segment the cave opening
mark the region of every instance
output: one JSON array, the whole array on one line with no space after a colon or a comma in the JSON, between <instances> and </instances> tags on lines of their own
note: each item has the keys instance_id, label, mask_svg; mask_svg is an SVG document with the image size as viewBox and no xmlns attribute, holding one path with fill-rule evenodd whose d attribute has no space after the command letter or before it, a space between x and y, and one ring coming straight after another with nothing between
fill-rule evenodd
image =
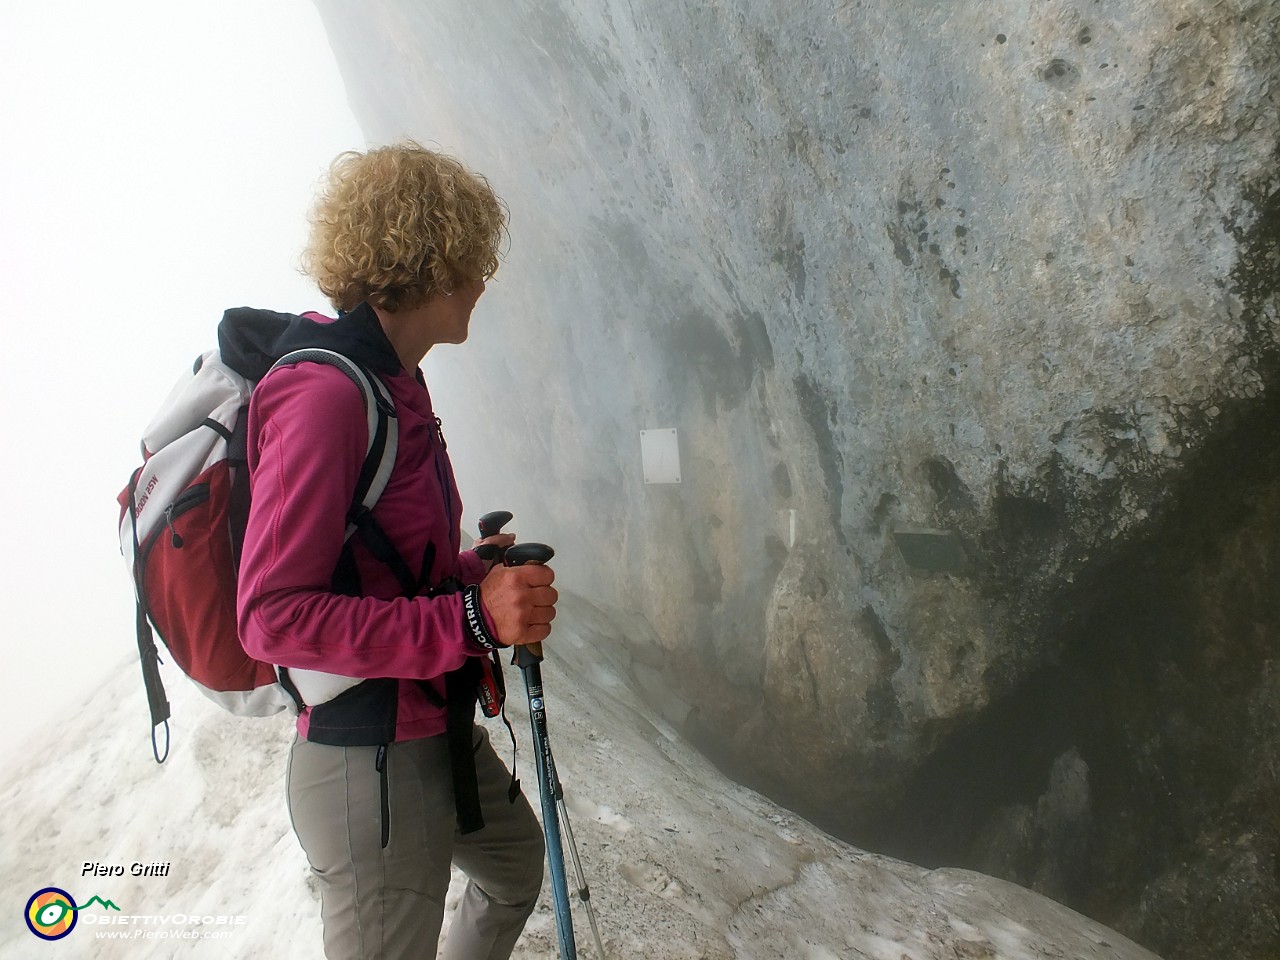
<instances>
[{"instance_id":1,"label":"cave opening","mask_svg":"<svg viewBox=\"0 0 1280 960\"><path fill-rule=\"evenodd\" d=\"M1236 405L1174 483L1168 505L1146 535L1079 579L1061 599L1052 641L1062 654L972 723L948 736L911 778L895 811L858 831L855 843L928 866L969 867L1029 886L1120 930L1170 960L1228 956L1261 959L1280 955L1280 685L1280 393L1272 388L1258 402Z\"/></svg>"}]
</instances>

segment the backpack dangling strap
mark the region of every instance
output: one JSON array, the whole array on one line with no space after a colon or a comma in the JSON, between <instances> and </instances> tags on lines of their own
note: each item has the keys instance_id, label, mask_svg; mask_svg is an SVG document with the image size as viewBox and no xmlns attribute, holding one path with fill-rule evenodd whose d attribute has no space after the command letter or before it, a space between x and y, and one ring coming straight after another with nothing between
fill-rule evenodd
<instances>
[{"instance_id":1,"label":"backpack dangling strap","mask_svg":"<svg viewBox=\"0 0 1280 960\"><path fill-rule=\"evenodd\" d=\"M137 640L142 671L151 720L151 738L154 756L158 764L162 764L168 756L170 743L169 719L172 713L158 668L160 660L151 626L148 619L145 600L145 574L137 532L136 483L142 471L139 467L129 485L129 514L132 528L133 550L133 575L135 586ZM156 727L164 724L165 742L163 756L160 752L156 738Z\"/></svg>"},{"instance_id":2,"label":"backpack dangling strap","mask_svg":"<svg viewBox=\"0 0 1280 960\"><path fill-rule=\"evenodd\" d=\"M137 607L138 643L143 677L152 724L151 737L154 759L161 765L168 757L170 745L169 717L171 713L158 668L160 662L152 631L142 604L138 602ZM162 723L164 728L164 750L161 754L155 731Z\"/></svg>"},{"instance_id":3,"label":"backpack dangling strap","mask_svg":"<svg viewBox=\"0 0 1280 960\"><path fill-rule=\"evenodd\" d=\"M464 666L445 675L446 731L454 790L457 820L460 833L466 834L480 830L486 825L481 812L473 740L476 697L476 661L469 657Z\"/></svg>"}]
</instances>

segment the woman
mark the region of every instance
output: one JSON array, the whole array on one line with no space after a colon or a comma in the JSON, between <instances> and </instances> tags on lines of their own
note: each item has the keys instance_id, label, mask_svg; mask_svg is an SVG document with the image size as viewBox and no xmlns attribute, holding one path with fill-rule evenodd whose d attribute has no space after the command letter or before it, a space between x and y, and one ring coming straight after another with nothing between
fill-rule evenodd
<instances>
[{"instance_id":1,"label":"woman","mask_svg":"<svg viewBox=\"0 0 1280 960\"><path fill-rule=\"evenodd\" d=\"M346 538L348 513L369 436L359 389L332 365L305 362L275 369L255 389L249 415L248 438L252 499L239 576L239 619L242 642L252 656L288 669L316 670L363 680L327 704L303 704L288 769L288 801L292 824L320 886L326 956L332 960L435 956L452 860L470 879L443 953L455 960L508 957L539 895L543 859L541 829L481 727L472 727L475 669L496 647L542 641L548 636L556 600L550 568L493 566L459 547L461 507L446 449L419 364L433 345L465 341L472 309L497 267L504 226L503 208L485 180L449 158L411 143L338 157L314 209L305 268L341 313L331 324L293 318L294 345L327 347L350 357L381 378L394 398L399 444L389 481L371 515L413 574L414 583L372 554L361 537ZM471 768L467 747L474 747L475 790L484 827L459 821ZM450 719L461 716L466 738L450 757ZM515 541L506 533L480 541L505 548Z\"/></svg>"}]
</instances>

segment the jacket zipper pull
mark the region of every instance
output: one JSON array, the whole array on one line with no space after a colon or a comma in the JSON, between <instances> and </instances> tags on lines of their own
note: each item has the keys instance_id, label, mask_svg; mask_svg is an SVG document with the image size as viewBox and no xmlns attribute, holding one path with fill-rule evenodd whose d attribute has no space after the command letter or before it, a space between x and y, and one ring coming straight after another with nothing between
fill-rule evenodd
<instances>
[{"instance_id":1,"label":"jacket zipper pull","mask_svg":"<svg viewBox=\"0 0 1280 960\"><path fill-rule=\"evenodd\" d=\"M174 525L174 509L177 504L170 504L164 511L165 523L171 533L171 543L174 548L181 548L184 544L183 538L179 534Z\"/></svg>"}]
</instances>

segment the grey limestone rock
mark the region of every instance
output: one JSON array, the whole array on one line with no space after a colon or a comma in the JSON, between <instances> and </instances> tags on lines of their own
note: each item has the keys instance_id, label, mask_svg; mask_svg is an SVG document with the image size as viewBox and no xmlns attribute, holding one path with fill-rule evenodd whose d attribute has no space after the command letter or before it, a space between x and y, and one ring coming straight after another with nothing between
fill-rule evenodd
<instances>
[{"instance_id":1,"label":"grey limestone rock","mask_svg":"<svg viewBox=\"0 0 1280 960\"><path fill-rule=\"evenodd\" d=\"M470 505L514 510L517 530L556 543L559 575L576 588L644 617L656 637L644 683L664 677L673 718L729 768L853 840L924 861L977 863L1019 845L1019 829L1061 844L1056 894L1111 921L1128 904L1132 920L1178 914L1181 859L1220 856L1222 842L1197 846L1218 821L1204 769L1217 764L1242 823L1229 849L1274 856L1278 828L1263 799L1276 777L1248 771L1276 742L1221 699L1274 709L1259 685L1278 657L1276 607L1260 595L1277 541L1247 534L1276 480L1280 6L1246 0L1000 0L979 4L876 0L735 0L687 4L570 0L373 0L358 7L317 0L368 139L438 142L487 174L511 207L512 252L473 324L472 344L429 367L440 407L471 418L451 439ZM638 433L659 427L679 430L681 483L644 484ZM1194 612L1168 647L1117 631L1139 590L1148 628L1195 591ZM1238 888L1262 918L1251 957L1280 946L1265 870ZM1241 565L1251 618L1222 608L1213 591ZM1080 892L1119 861L1134 864L1095 898ZM1178 798L1152 800L1175 770L1187 773ZM1145 837L1144 857L1124 859L1126 836ZM1166 955L1202 956L1193 937ZM1158 826L1172 802L1179 829Z\"/></svg>"}]
</instances>

